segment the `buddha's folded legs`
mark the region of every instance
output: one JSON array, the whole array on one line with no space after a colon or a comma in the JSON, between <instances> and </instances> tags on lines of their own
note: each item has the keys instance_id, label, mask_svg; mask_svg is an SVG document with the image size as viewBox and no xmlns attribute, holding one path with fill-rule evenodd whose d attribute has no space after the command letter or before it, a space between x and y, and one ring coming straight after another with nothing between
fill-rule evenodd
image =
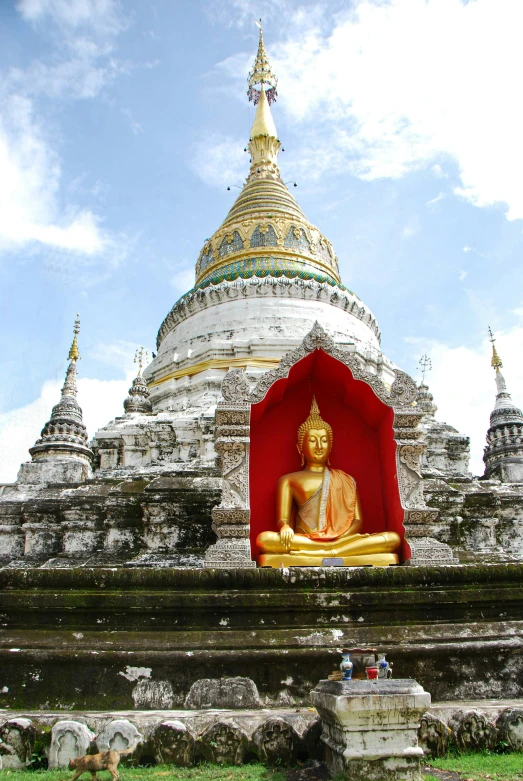
<instances>
[{"instance_id":1,"label":"buddha's folded legs","mask_svg":"<svg viewBox=\"0 0 523 781\"><path fill-rule=\"evenodd\" d=\"M295 534L288 550L281 544L279 532L262 532L257 539L257 544L260 550L265 553L274 553L307 554L317 556L343 556L360 555L368 553L382 553L393 552L397 550L401 541L399 535L394 532L387 532L365 535L358 534L350 535L344 535L335 540L314 540L304 535Z\"/></svg>"},{"instance_id":2,"label":"buddha's folded legs","mask_svg":"<svg viewBox=\"0 0 523 781\"><path fill-rule=\"evenodd\" d=\"M342 556L344 557L375 553L391 553L397 551L401 542L400 536L394 532L384 532L380 533L365 535L356 535L335 541L329 548L331 555Z\"/></svg>"}]
</instances>

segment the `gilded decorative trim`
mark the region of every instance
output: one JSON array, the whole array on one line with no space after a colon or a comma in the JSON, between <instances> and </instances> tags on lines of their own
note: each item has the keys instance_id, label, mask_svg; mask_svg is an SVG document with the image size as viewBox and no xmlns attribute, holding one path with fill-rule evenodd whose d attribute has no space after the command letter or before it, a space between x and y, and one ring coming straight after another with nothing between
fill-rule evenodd
<instances>
[{"instance_id":1,"label":"gilded decorative trim","mask_svg":"<svg viewBox=\"0 0 523 781\"><path fill-rule=\"evenodd\" d=\"M158 379L148 383L149 388L158 386L169 380L174 380L200 373L209 369L221 369L244 368L250 367L255 368L262 368L266 370L277 367L279 363L279 358L263 357L257 357L240 358L212 359L170 373Z\"/></svg>"},{"instance_id":2,"label":"gilded decorative trim","mask_svg":"<svg viewBox=\"0 0 523 781\"><path fill-rule=\"evenodd\" d=\"M318 530L324 530L326 525L326 509L328 500L330 485L330 478L331 476L330 471L326 466L322 483L321 499L320 503L318 525Z\"/></svg>"}]
</instances>

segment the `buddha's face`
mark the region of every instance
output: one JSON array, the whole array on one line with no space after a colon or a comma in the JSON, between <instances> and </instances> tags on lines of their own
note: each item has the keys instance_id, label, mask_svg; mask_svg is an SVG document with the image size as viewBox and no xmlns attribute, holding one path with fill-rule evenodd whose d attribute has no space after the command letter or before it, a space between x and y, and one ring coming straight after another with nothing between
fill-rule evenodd
<instances>
[{"instance_id":1,"label":"buddha's face","mask_svg":"<svg viewBox=\"0 0 523 781\"><path fill-rule=\"evenodd\" d=\"M305 435L302 446L301 453L307 463L318 465L325 465L328 460L331 448L330 438L326 429L310 429Z\"/></svg>"}]
</instances>

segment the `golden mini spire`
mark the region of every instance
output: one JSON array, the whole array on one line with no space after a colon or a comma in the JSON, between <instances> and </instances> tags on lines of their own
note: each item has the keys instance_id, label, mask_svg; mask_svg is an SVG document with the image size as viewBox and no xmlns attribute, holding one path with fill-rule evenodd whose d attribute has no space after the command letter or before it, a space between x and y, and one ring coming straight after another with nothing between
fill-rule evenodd
<instances>
[{"instance_id":1,"label":"golden mini spire","mask_svg":"<svg viewBox=\"0 0 523 781\"><path fill-rule=\"evenodd\" d=\"M259 28L259 44L256 58L252 70L249 74L248 83L249 88L247 93L249 101L253 101L256 106L260 99L261 93L265 92L269 106L277 100L277 86L278 80L271 68L264 45L262 26L261 19L256 23ZM268 85L268 89L265 89L265 85Z\"/></svg>"},{"instance_id":2,"label":"golden mini spire","mask_svg":"<svg viewBox=\"0 0 523 781\"><path fill-rule=\"evenodd\" d=\"M77 336L80 330L80 317L78 313L77 314L74 326L74 335L72 343L69 352L68 356L68 360L77 362L76 361L81 358L78 346L77 340Z\"/></svg>"},{"instance_id":3,"label":"golden mini spire","mask_svg":"<svg viewBox=\"0 0 523 781\"><path fill-rule=\"evenodd\" d=\"M143 346L136 350L134 359L134 363L138 364L139 369L138 370L138 376L141 376L144 363L146 363L148 358L148 351L145 351Z\"/></svg>"},{"instance_id":4,"label":"golden mini spire","mask_svg":"<svg viewBox=\"0 0 523 781\"><path fill-rule=\"evenodd\" d=\"M495 338L489 324L488 329L490 337L489 339L492 344L492 354L491 365L495 370L498 374L503 364L501 359L496 349L495 344Z\"/></svg>"}]
</instances>

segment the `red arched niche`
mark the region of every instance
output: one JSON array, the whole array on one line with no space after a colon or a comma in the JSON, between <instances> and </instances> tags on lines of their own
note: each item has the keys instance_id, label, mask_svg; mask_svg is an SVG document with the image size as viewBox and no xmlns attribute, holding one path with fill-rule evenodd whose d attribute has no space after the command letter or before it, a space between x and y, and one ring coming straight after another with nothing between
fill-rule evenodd
<instances>
[{"instance_id":1,"label":"red arched niche","mask_svg":"<svg viewBox=\"0 0 523 781\"><path fill-rule=\"evenodd\" d=\"M330 457L331 465L352 475L356 481L360 495L364 521L363 532L396 531L402 538L401 561L410 558L410 549L404 538L404 511L401 505L398 485L393 427L393 410L379 399L369 385L360 380L356 380L347 366L321 350L315 350L292 367L287 378L275 382L263 400L251 407L250 450L249 471L250 475L251 545L253 557L257 557L256 538L261 531L276 530L276 484L280 476L300 469L300 459L296 446L298 426L309 416L312 396L316 396L322 417L333 427L333 449Z\"/></svg>"}]
</instances>

